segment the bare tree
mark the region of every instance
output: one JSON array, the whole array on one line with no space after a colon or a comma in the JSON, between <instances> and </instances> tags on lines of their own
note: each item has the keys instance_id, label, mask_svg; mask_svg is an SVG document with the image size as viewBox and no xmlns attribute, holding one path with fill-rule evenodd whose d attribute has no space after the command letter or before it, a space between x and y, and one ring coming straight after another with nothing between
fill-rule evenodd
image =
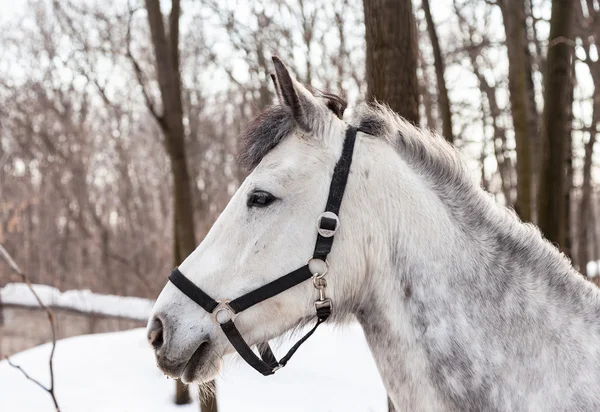
<instances>
[{"instance_id":1,"label":"bare tree","mask_svg":"<svg viewBox=\"0 0 600 412\"><path fill-rule=\"evenodd\" d=\"M411 0L363 0L366 37L366 71L368 100L376 99L387 104L396 112L414 124L419 124L419 86L416 72L418 63L416 25Z\"/></svg>"},{"instance_id":2,"label":"bare tree","mask_svg":"<svg viewBox=\"0 0 600 412\"><path fill-rule=\"evenodd\" d=\"M538 201L539 226L546 238L564 248L567 241L567 219L565 199L565 195L567 188L566 155L570 139L570 108L572 104L572 91L573 83L571 79L573 42L572 37L572 23L575 7L573 2L568 0L553 0L552 7L551 28L548 49L544 96L544 110L542 132L544 151L544 167L540 177L540 189Z\"/></svg>"},{"instance_id":3,"label":"bare tree","mask_svg":"<svg viewBox=\"0 0 600 412\"><path fill-rule=\"evenodd\" d=\"M425 15L427 24L427 28L433 51L434 63L436 76L436 80L438 92L438 105L440 112L440 116L442 120L442 134L447 141L451 143L454 142L452 126L452 116L448 92L444 75L445 73L445 65L444 58L442 54L437 33L431 12L429 0L422 0L423 8Z\"/></svg>"},{"instance_id":4,"label":"bare tree","mask_svg":"<svg viewBox=\"0 0 600 412\"><path fill-rule=\"evenodd\" d=\"M533 195L532 140L537 132L531 129L531 123L529 119L531 112L531 101L529 92L531 83L531 71L530 60L528 56L524 6L523 2L508 0L497 0L502 12L504 23L509 64L509 72L508 76L511 108L515 137L517 157L517 197L515 205L515 209L524 221L533 221Z\"/></svg>"}]
</instances>

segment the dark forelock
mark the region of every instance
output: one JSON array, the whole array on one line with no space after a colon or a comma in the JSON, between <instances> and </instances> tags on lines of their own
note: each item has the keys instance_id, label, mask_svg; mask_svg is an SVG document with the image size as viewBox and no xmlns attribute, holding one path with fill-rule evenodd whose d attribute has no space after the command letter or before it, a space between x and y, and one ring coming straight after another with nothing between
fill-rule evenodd
<instances>
[{"instance_id":1,"label":"dark forelock","mask_svg":"<svg viewBox=\"0 0 600 412\"><path fill-rule=\"evenodd\" d=\"M249 171L255 168L269 151L273 149L281 140L291 133L295 125L294 119L289 109L280 105L276 105L263 110L259 115L250 122L239 138L239 145L238 160L242 167Z\"/></svg>"},{"instance_id":2,"label":"dark forelock","mask_svg":"<svg viewBox=\"0 0 600 412\"><path fill-rule=\"evenodd\" d=\"M253 170L260 162L269 151L273 149L276 145L293 131L296 123L291 111L288 107L281 105L274 105L264 110L255 118L251 121L239 137L239 144L238 161L242 167L249 171ZM321 98L329 109L333 113L341 119L347 105L344 99L336 95L322 92L317 92L316 97Z\"/></svg>"}]
</instances>

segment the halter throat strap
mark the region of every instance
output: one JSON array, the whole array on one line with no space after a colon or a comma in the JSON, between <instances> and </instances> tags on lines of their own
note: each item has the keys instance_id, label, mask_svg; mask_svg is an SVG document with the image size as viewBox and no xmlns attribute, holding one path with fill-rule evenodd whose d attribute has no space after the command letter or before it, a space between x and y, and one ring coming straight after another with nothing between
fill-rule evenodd
<instances>
[{"instance_id":1,"label":"halter throat strap","mask_svg":"<svg viewBox=\"0 0 600 412\"><path fill-rule=\"evenodd\" d=\"M313 273L307 264L279 278L233 300L215 300L183 275L176 267L168 278L178 289L206 311L212 315L214 321L219 325L231 344L245 361L256 370L265 376L270 375L285 365L301 345L315 332L319 325L328 319L332 311L331 300L325 297L325 273ZM296 286L313 277L313 284L319 291L319 298L314 302L317 321L314 327L295 344L281 360L277 361L268 343L262 343L258 345L259 358L245 341L235 325L234 320L240 312ZM327 257L332 248L334 236L339 227L339 220L338 216L352 161L357 129L349 125L347 129L341 156L335 167L330 185L329 194L325 211L319 218L317 227L318 233L312 260L320 260L327 266Z\"/></svg>"}]
</instances>

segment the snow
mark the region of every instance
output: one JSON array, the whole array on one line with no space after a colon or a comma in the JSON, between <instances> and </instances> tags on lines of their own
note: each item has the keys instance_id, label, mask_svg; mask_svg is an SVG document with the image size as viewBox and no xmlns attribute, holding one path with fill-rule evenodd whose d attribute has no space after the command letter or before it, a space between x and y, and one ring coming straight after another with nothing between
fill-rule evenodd
<instances>
[{"instance_id":1,"label":"snow","mask_svg":"<svg viewBox=\"0 0 600 412\"><path fill-rule=\"evenodd\" d=\"M95 294L88 290L73 290L62 292L52 286L35 284L34 289L44 304L56 308L72 309L83 312L123 317L131 319L147 320L155 301L136 297L124 297L120 296ZM12 304L35 307L39 306L34 296L25 283L9 283L0 290L0 299L3 304Z\"/></svg>"},{"instance_id":2,"label":"snow","mask_svg":"<svg viewBox=\"0 0 600 412\"><path fill-rule=\"evenodd\" d=\"M235 356L226 357L224 370L217 380L219 412L319 411L387 411L387 397L360 326L354 323L343 327L324 326L302 346L288 365L273 376L263 377ZM82 411L98 412L102 411L187 412L200 410L197 404L177 406L173 403L175 385L156 368L152 352L148 346L143 328L125 332L79 336L58 341L54 359L56 395L63 412ZM154 302L143 298L95 294L88 290L74 290L63 292L48 285L33 285L39 297L48 306L143 320L147 320ZM0 361L0 412L54 411L49 395L24 377L5 361ZM47 344L11 356L13 362L23 367L29 374L47 385L49 381L48 360L51 345ZM0 289L0 297L3 303L37 307L38 303L25 283L10 283ZM281 348L275 351L281 356L291 344L289 339L282 338Z\"/></svg>"},{"instance_id":3,"label":"snow","mask_svg":"<svg viewBox=\"0 0 600 412\"><path fill-rule=\"evenodd\" d=\"M387 411L387 397L360 326L354 323L343 327L324 326L301 348L287 366L272 376L263 377L240 360L226 357L224 370L217 380L217 388L220 412L342 411L379 412ZM179 412L198 411L198 404L177 406L172 402L175 386L172 380L167 380L155 366L153 355L146 342L144 329L137 329L125 332L79 336L57 342L55 357L55 382L57 398L63 412L80 411L94 412L107 411ZM54 410L48 394L25 378L5 361L0 361L0 412L41 412ZM48 383L48 354L51 346L47 344L13 355L12 360L44 383ZM280 356L291 343L288 338L276 352Z\"/></svg>"}]
</instances>

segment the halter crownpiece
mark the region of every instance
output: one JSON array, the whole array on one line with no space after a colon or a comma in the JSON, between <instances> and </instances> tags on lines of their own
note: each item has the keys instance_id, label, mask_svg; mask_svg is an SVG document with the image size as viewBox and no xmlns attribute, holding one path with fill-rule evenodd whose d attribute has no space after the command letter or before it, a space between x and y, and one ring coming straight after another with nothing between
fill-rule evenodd
<instances>
[{"instance_id":1,"label":"halter crownpiece","mask_svg":"<svg viewBox=\"0 0 600 412\"><path fill-rule=\"evenodd\" d=\"M320 215L317 221L317 229L318 233L313 256L305 265L265 285L232 300L215 300L190 281L176 267L168 278L177 288L211 315L214 322L219 325L232 345L243 359L256 370L266 376L285 366L296 351L316 330L319 325L328 319L332 311L332 303L325 293L327 283L325 278L328 268L327 257L332 248L334 236L340 225L339 212L350 169L357 132L356 128L351 126L347 128L341 156L335 167L330 186L325 212ZM268 343L257 344L260 359L243 339L234 322L235 318L243 311L254 305L279 294L305 281L312 278L314 287L319 291L319 298L314 302L317 321L314 327L295 344L281 360L277 361Z\"/></svg>"}]
</instances>

